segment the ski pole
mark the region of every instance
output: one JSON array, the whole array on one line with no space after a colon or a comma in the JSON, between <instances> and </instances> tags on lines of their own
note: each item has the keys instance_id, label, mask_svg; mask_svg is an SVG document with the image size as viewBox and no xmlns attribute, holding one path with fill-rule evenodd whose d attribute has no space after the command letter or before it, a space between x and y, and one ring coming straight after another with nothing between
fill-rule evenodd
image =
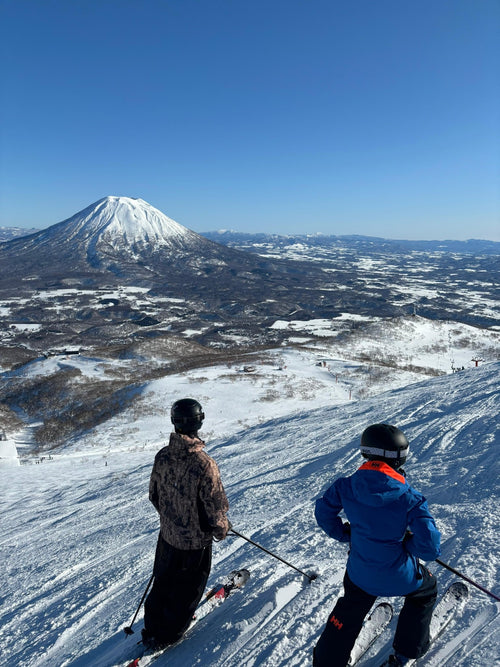
<instances>
[{"instance_id":1,"label":"ski pole","mask_svg":"<svg viewBox=\"0 0 500 667\"><path fill-rule=\"evenodd\" d=\"M125 627L124 630L125 634L128 635L134 634L134 630L132 628L138 613L145 599L154 578L154 573L150 579L145 590L131 623L130 626Z\"/></svg>"},{"instance_id":2,"label":"ski pole","mask_svg":"<svg viewBox=\"0 0 500 667\"><path fill-rule=\"evenodd\" d=\"M282 562L291 568L297 571L304 576L311 582L317 578L317 574L308 574L293 565L277 555L273 553L261 545L255 542L249 538L243 535L237 531L233 528L231 528L231 532L247 541L268 554Z\"/></svg>"},{"instance_id":3,"label":"ski pole","mask_svg":"<svg viewBox=\"0 0 500 667\"><path fill-rule=\"evenodd\" d=\"M456 575L460 577L480 590L500 602L500 597L485 588L462 573L458 571L446 563L437 558L436 557L436 562Z\"/></svg>"}]
</instances>

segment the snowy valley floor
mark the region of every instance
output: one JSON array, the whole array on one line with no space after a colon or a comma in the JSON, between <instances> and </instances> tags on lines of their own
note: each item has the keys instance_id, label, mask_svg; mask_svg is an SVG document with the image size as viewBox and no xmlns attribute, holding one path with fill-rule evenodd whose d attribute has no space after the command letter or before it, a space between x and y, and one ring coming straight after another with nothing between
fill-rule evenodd
<instances>
[{"instance_id":1,"label":"snowy valley floor","mask_svg":"<svg viewBox=\"0 0 500 667\"><path fill-rule=\"evenodd\" d=\"M224 424L226 404L211 400L220 437L209 436L208 451L218 462L231 506L230 518L236 529L306 571L319 574L310 585L298 574L236 536L215 545L211 584L235 568L248 567L252 575L243 593L237 593L193 628L190 637L156 662L157 667L304 667L312 665L312 648L340 591L347 553L346 547L327 538L314 523L314 501L338 475L352 473L361 462L357 449L361 431L370 423L385 421L399 425L409 436L413 453L406 467L409 481L426 495L443 537L442 559L499 595L499 416L498 383L500 363L397 388L360 401L346 401L346 388L332 407L330 399L314 410L297 400L272 419L271 408L252 424L237 425L256 405L240 405ZM104 657L136 640L124 636L122 628L129 624L151 573L159 520L146 496L153 455L162 443L130 427L126 438L123 425L136 419L126 414L45 463L0 468L2 491L0 548L3 570L0 604L0 664L21 667L106 667L114 663ZM471 599L462 617L441 637L425 659L426 666L493 667L500 657L500 604L471 587ZM455 577L433 563L442 591ZM376 646L380 650L391 642L388 631ZM361 664L376 667L380 663L370 655ZM185 394L196 395L196 383ZM165 433L170 429L163 415ZM397 611L401 601L392 599Z\"/></svg>"}]
</instances>

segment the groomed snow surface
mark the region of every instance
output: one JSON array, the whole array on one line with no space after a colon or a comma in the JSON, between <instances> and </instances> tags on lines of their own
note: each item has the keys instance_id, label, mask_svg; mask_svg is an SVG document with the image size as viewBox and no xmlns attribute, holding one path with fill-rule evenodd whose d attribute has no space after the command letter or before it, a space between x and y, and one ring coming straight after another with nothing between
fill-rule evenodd
<instances>
[{"instance_id":1,"label":"groomed snow surface","mask_svg":"<svg viewBox=\"0 0 500 667\"><path fill-rule=\"evenodd\" d=\"M408 434L413 452L406 468L410 483L425 493L443 536L443 560L500 595L498 543L499 525L499 362L385 391L364 400L349 400L340 393L334 400L315 403L295 394L260 403L240 392L233 407L228 387L218 395L215 388L205 409L209 453L217 460L230 502L230 519L236 529L305 571L319 576L309 585L300 574L234 535L215 545L210 585L235 568L247 567L252 573L246 587L194 626L187 639L164 654L154 665L174 667L304 667L312 664L312 650L337 596L341 593L347 547L327 538L314 523L314 501L338 475L353 473L361 462L357 449L362 430L370 423L385 421L398 425ZM151 432L147 431L148 417L131 412L121 415L43 463L0 468L2 585L0 591L0 664L19 667L104 667L122 663L116 657L139 638L141 611L133 638L124 635L151 574L159 521L148 499L148 481L155 452L164 444L157 435L160 421L167 437L171 426L152 389L142 399L151 398ZM471 599L463 614L435 644L425 659L425 666L483 667L497 665L500 652L500 604L471 586ZM179 394L205 398L208 386L177 377ZM432 562L442 592L455 576ZM375 648L387 651L395 619ZM367 667L377 667L381 661L373 649L361 664ZM165 387L165 405L170 403L174 389ZM402 601L394 597L393 604L398 612Z\"/></svg>"}]
</instances>

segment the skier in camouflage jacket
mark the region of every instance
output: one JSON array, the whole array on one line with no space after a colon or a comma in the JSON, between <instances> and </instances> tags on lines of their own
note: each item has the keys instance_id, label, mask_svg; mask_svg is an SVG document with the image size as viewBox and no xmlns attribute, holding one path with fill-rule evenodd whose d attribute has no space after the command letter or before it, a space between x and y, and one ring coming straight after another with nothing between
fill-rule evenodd
<instances>
[{"instance_id":1,"label":"skier in camouflage jacket","mask_svg":"<svg viewBox=\"0 0 500 667\"><path fill-rule=\"evenodd\" d=\"M171 417L176 431L171 434L169 444L157 453L150 479L149 497L160 516L160 531L155 558L153 587L146 600L143 636L144 643L155 646L169 645L179 640L189 626L195 609L201 598L210 572L213 539L223 540L231 527L226 515L229 507L216 462L204 451L205 443L197 436L204 417L201 406L195 399L181 399L172 406Z\"/></svg>"}]
</instances>

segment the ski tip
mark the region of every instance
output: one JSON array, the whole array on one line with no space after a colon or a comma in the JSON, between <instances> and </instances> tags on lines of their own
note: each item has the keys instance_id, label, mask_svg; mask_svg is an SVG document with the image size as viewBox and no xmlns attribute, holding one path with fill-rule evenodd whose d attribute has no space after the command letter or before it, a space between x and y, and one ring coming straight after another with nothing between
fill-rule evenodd
<instances>
[{"instance_id":1,"label":"ski tip","mask_svg":"<svg viewBox=\"0 0 500 667\"><path fill-rule=\"evenodd\" d=\"M248 580L250 576L250 571L244 568L239 570L232 572L230 576L230 583L236 588L240 588L244 586Z\"/></svg>"},{"instance_id":2,"label":"ski tip","mask_svg":"<svg viewBox=\"0 0 500 667\"><path fill-rule=\"evenodd\" d=\"M465 583L461 581L457 581L452 584L448 589L453 592L457 599L466 598L468 597L470 592L468 587Z\"/></svg>"},{"instance_id":3,"label":"ski tip","mask_svg":"<svg viewBox=\"0 0 500 667\"><path fill-rule=\"evenodd\" d=\"M137 658L135 659L126 666L128 667L139 667L140 663L140 658Z\"/></svg>"},{"instance_id":4,"label":"ski tip","mask_svg":"<svg viewBox=\"0 0 500 667\"><path fill-rule=\"evenodd\" d=\"M381 612L383 612L386 621L389 622L392 618L394 614L394 610L392 604L386 601L379 603L378 607Z\"/></svg>"}]
</instances>

